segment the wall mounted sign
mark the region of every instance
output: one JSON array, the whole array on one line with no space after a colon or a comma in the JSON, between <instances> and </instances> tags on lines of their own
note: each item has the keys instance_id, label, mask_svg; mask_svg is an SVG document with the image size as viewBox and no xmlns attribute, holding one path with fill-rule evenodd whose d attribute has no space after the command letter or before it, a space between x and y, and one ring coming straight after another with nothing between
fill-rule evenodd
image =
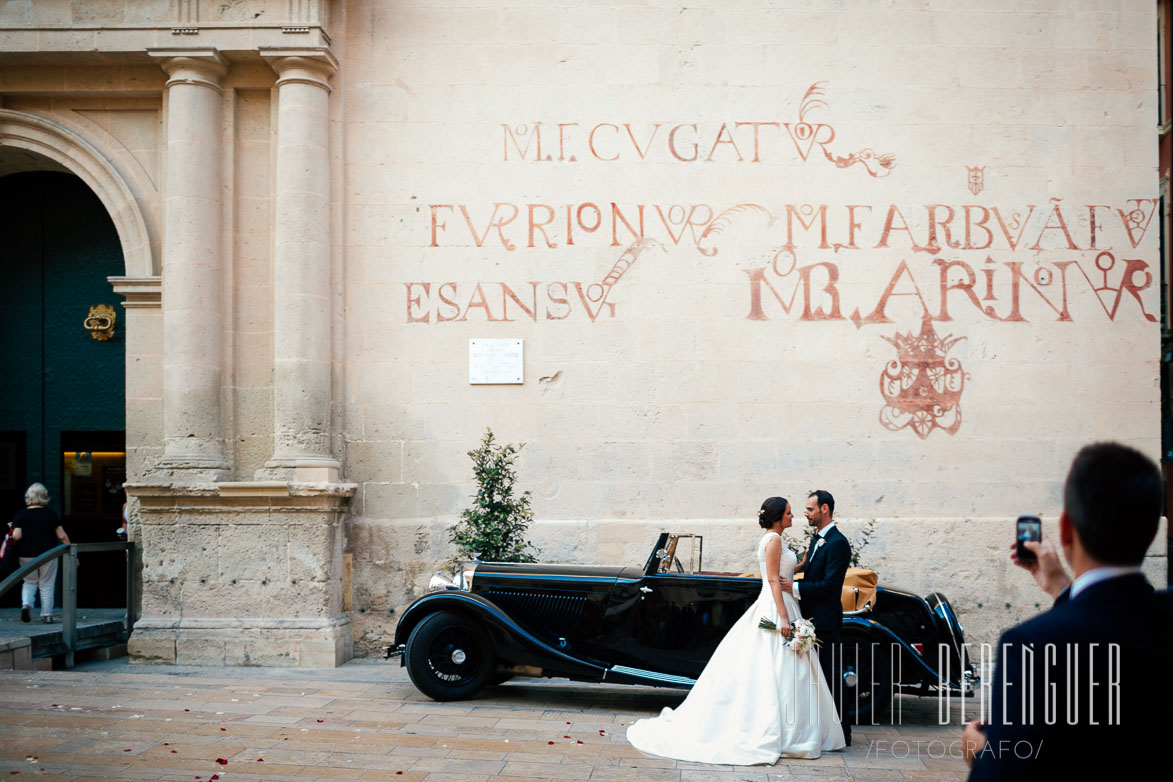
<instances>
[{"instance_id":1,"label":"wall mounted sign","mask_svg":"<svg viewBox=\"0 0 1173 782\"><path fill-rule=\"evenodd\" d=\"M469 339L469 384L523 384L523 339Z\"/></svg>"}]
</instances>

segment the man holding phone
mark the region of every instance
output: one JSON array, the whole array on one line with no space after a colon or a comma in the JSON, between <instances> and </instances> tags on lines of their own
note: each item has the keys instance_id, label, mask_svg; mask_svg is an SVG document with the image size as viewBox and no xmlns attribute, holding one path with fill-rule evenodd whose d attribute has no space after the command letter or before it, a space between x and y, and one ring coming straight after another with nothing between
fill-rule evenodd
<instances>
[{"instance_id":1,"label":"man holding phone","mask_svg":"<svg viewBox=\"0 0 1173 782\"><path fill-rule=\"evenodd\" d=\"M1152 766L1148 753L1159 751L1166 740L1165 723L1173 692L1166 668L1173 643L1173 600L1167 592L1156 593L1139 569L1158 528L1162 502L1162 480L1157 466L1140 452L1112 442L1085 446L1075 457L1064 487L1064 508L1059 519L1059 541L1075 578L1068 577L1050 540L1016 539L1011 560L1031 573L1041 588L1056 599L1053 609L1004 633L1000 642L987 726L975 720L966 726L962 743L971 766L970 781L1115 777ZM1019 547L1033 555L1033 560L1018 555Z\"/></svg>"}]
</instances>

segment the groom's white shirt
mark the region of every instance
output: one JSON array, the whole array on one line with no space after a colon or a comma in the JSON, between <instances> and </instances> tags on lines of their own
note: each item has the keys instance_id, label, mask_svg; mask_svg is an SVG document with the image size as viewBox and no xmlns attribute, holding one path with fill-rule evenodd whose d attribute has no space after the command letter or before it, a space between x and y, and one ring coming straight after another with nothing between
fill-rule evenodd
<instances>
[{"instance_id":1,"label":"groom's white shirt","mask_svg":"<svg viewBox=\"0 0 1173 782\"><path fill-rule=\"evenodd\" d=\"M821 530L816 534L821 540L825 540L826 533L837 525L833 521L829 523ZM799 587L800 582L796 581L792 583L792 595L796 600L800 600ZM816 544L816 551L820 545Z\"/></svg>"}]
</instances>

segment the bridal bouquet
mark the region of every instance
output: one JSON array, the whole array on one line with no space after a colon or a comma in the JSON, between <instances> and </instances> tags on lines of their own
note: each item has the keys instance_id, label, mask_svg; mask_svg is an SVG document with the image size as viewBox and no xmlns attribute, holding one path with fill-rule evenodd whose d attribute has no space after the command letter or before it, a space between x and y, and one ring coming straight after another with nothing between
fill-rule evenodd
<instances>
[{"instance_id":1,"label":"bridal bouquet","mask_svg":"<svg viewBox=\"0 0 1173 782\"><path fill-rule=\"evenodd\" d=\"M791 636L786 645L800 656L804 654L812 648L817 647L820 643L815 633L815 628L812 622L806 618L791 623ZM764 617L759 620L759 628L771 631L777 631L777 624Z\"/></svg>"},{"instance_id":2,"label":"bridal bouquet","mask_svg":"<svg viewBox=\"0 0 1173 782\"><path fill-rule=\"evenodd\" d=\"M820 642L816 636L814 624L806 618L792 623L792 634L788 646L801 656L812 648L817 648Z\"/></svg>"}]
</instances>

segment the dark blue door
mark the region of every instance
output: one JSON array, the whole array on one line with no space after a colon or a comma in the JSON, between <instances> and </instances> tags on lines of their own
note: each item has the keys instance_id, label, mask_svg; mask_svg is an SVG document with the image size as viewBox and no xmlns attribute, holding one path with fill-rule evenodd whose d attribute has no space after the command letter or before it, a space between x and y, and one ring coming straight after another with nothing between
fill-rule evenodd
<instances>
[{"instance_id":1,"label":"dark blue door","mask_svg":"<svg viewBox=\"0 0 1173 782\"><path fill-rule=\"evenodd\" d=\"M73 542L114 540L124 499L120 484L125 480L125 352L123 310L106 277L126 273L116 230L101 202L79 177L57 172L29 172L0 177L0 259L4 281L0 288L0 453L0 513L6 521L23 505L23 492L32 481L45 484ZM94 555L89 564L92 575L79 570L79 595L89 598L83 605L116 604L123 588L116 556L107 564L105 555ZM118 318L112 340L97 341L82 327L91 307L100 303L113 307Z\"/></svg>"}]
</instances>

